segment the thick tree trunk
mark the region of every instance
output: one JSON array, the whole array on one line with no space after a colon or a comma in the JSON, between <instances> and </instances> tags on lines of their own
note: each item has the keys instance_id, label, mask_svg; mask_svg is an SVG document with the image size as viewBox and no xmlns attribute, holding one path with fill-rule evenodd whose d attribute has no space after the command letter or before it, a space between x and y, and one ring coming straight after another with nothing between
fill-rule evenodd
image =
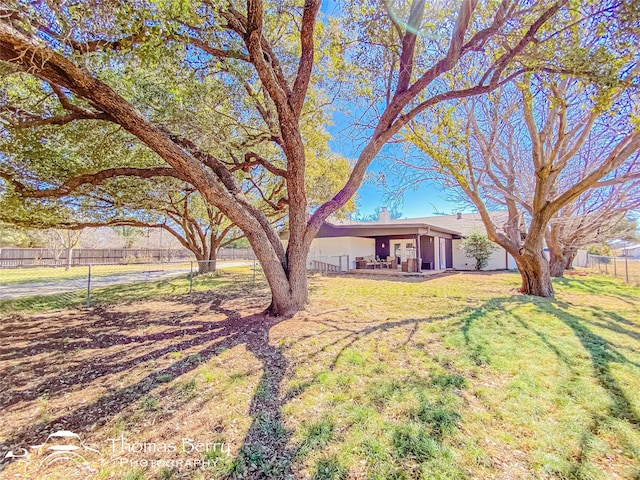
<instances>
[{"instance_id":1,"label":"thick tree trunk","mask_svg":"<svg viewBox=\"0 0 640 480\"><path fill-rule=\"evenodd\" d=\"M72 248L68 248L66 254L66 259L65 270L68 271L71 269L72 259Z\"/></svg>"},{"instance_id":2,"label":"thick tree trunk","mask_svg":"<svg viewBox=\"0 0 640 480\"><path fill-rule=\"evenodd\" d=\"M212 273L216 271L217 267L217 253L219 246L219 242L213 242L212 240L211 245L206 247L203 255L202 256L202 260L199 260L198 266L198 270L199 274Z\"/></svg>"},{"instance_id":3,"label":"thick tree trunk","mask_svg":"<svg viewBox=\"0 0 640 480\"><path fill-rule=\"evenodd\" d=\"M542 251L532 251L523 249L520 255L515 259L522 278L522 285L520 289L521 293L529 295L544 297L551 297L554 293L549 270L549 263L542 253Z\"/></svg>"},{"instance_id":4,"label":"thick tree trunk","mask_svg":"<svg viewBox=\"0 0 640 480\"><path fill-rule=\"evenodd\" d=\"M289 317L305 307L308 300L308 291L306 261L308 250L303 244L289 244L287 251L287 265L282 276L272 280L267 277L272 291L272 302L268 310L269 313L275 316Z\"/></svg>"},{"instance_id":5,"label":"thick tree trunk","mask_svg":"<svg viewBox=\"0 0 640 480\"><path fill-rule=\"evenodd\" d=\"M277 250L283 246L279 239L277 245L270 242L264 231L243 230L261 266L271 291L272 301L266 311L269 315L283 317L290 317L300 310L304 309L308 298L307 283L306 260L309 247L300 242L289 244L287 251ZM244 225L238 225L242 229Z\"/></svg>"},{"instance_id":6,"label":"thick tree trunk","mask_svg":"<svg viewBox=\"0 0 640 480\"><path fill-rule=\"evenodd\" d=\"M217 265L217 261L214 255L213 259L201 261L198 261L198 273L200 274L211 273L216 271Z\"/></svg>"},{"instance_id":7,"label":"thick tree trunk","mask_svg":"<svg viewBox=\"0 0 640 480\"><path fill-rule=\"evenodd\" d=\"M551 249L550 251L549 266L550 276L556 278L562 278L567 265L568 259L563 255L559 255L555 254Z\"/></svg>"},{"instance_id":8,"label":"thick tree trunk","mask_svg":"<svg viewBox=\"0 0 640 480\"><path fill-rule=\"evenodd\" d=\"M268 277L272 295L272 301L267 310L268 313L274 316L288 317L305 308L308 299L307 288L307 273L305 269L296 268L288 271L288 277L284 276L276 278Z\"/></svg>"},{"instance_id":9,"label":"thick tree trunk","mask_svg":"<svg viewBox=\"0 0 640 480\"><path fill-rule=\"evenodd\" d=\"M573 269L573 261L577 253L577 249L573 248L568 248L563 250L561 255L554 254L553 251L550 251L550 258L549 267L551 276L557 278L562 278L565 270Z\"/></svg>"}]
</instances>

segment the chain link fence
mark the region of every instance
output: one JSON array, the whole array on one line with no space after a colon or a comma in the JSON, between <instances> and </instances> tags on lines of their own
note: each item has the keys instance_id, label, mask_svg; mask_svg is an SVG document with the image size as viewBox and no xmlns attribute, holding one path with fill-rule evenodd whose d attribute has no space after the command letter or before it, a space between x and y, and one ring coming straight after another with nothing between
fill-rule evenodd
<instances>
[{"instance_id":1,"label":"chain link fence","mask_svg":"<svg viewBox=\"0 0 640 480\"><path fill-rule=\"evenodd\" d=\"M592 272L607 275L611 275L617 278L623 279L627 284L636 285L640 285L640 258L628 257L616 257L602 256L589 254L587 258L587 269Z\"/></svg>"},{"instance_id":2,"label":"chain link fence","mask_svg":"<svg viewBox=\"0 0 640 480\"><path fill-rule=\"evenodd\" d=\"M47 267L20 269L0 270L0 314L16 311L41 311L106 304L114 304L126 301L142 300L167 296L189 294L223 286L230 282L243 283L250 287L264 283L264 276L259 263L255 260L219 260L215 262L180 261L114 265L110 264L93 264L66 269L62 267Z\"/></svg>"}]
</instances>

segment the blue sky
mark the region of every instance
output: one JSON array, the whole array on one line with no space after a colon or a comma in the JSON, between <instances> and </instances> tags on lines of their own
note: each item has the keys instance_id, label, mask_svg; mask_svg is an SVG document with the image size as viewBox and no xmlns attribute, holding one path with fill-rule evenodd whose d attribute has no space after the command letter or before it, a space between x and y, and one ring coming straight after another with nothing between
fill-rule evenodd
<instances>
[{"instance_id":1,"label":"blue sky","mask_svg":"<svg viewBox=\"0 0 640 480\"><path fill-rule=\"evenodd\" d=\"M403 217L408 218L435 215L439 213L451 214L457 211L462 211L462 205L445 200L448 192L441 186L433 182L423 182L418 189L408 191L404 193L402 204L399 208ZM373 172L372 179L365 181L358 191L359 214L366 215L372 214L378 207L391 206L389 201L385 199L387 193L385 185L378 185L375 179L381 173L385 176L387 185L393 186L398 180L392 170L392 162L388 157L393 154L394 146L388 144L370 166L367 172ZM359 141L356 146L348 138L348 132L344 129L349 127L350 123L346 117L336 111L332 119L334 123L327 128L332 137L330 144L331 150L351 159L356 159L362 147Z\"/></svg>"},{"instance_id":2,"label":"blue sky","mask_svg":"<svg viewBox=\"0 0 640 480\"><path fill-rule=\"evenodd\" d=\"M403 217L410 217L431 216L441 212L449 214L461 210L461 206L446 200L446 193L441 186L430 182L425 182L416 190L405 192L403 204L400 209ZM358 191L359 212L364 215L372 214L378 207L386 206L384 188L371 183L365 182ZM331 143L332 150L348 158L356 158L359 152L358 148L352 148L347 140L340 135L349 124L346 117L337 112L333 117L333 123L328 129L334 139ZM390 184L394 183L394 179L390 171L388 160L376 159L369 168L369 172L384 172L387 176ZM341 15L339 2L335 0L322 0L321 13L325 16L337 16Z\"/></svg>"},{"instance_id":3,"label":"blue sky","mask_svg":"<svg viewBox=\"0 0 640 480\"><path fill-rule=\"evenodd\" d=\"M462 211L462 205L446 200L447 192L442 186L431 182L423 182L418 189L405 192L403 196L403 202L399 209L402 213L402 217L408 218L435 215L439 213L451 214L457 211ZM358 191L358 197L359 213L366 215L372 214L378 207L389 206L385 199L386 193L385 186L377 185L375 181L365 181ZM356 158L359 152L344 146L345 142L339 139L338 132L346 127L347 123L336 121L336 123L328 128L329 132L336 138L330 143L332 150L348 158ZM368 170L370 172L375 172L377 176L381 171L386 177L388 186L396 183L396 178L391 171L391 161L385 158L378 158L373 161ZM391 147L387 146L385 150L390 151ZM336 115L336 120L341 115Z\"/></svg>"}]
</instances>

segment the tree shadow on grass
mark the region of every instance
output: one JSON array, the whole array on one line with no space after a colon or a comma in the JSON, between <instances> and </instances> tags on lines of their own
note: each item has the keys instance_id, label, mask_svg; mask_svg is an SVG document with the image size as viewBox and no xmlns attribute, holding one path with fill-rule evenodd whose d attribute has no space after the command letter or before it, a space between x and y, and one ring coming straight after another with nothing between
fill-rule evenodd
<instances>
[{"instance_id":1,"label":"tree shadow on grass","mask_svg":"<svg viewBox=\"0 0 640 480\"><path fill-rule=\"evenodd\" d=\"M190 322L173 324L174 329L154 334L133 335L121 333L138 325L143 328L149 325L144 318L155 317L155 312L141 310L135 315L116 314L103 309L98 309L92 313L92 318L100 317L88 325L62 329L58 328L55 332L43 332L36 341L23 348L14 348L10 346L14 337L9 333L3 336L8 346L0 350L0 359L4 361L19 359L23 360L0 373L9 376L10 370L27 368L38 375L40 382L27 390L14 395L9 388L0 395L0 408L6 408L18 402L33 400L45 394L49 396L65 392L71 386L82 388L104 376L126 371L142 362L158 359L169 353L183 350L191 347L220 341L224 343L230 326L227 322ZM98 351L84 362L69 366L64 372L49 375L51 364L66 354L81 349ZM140 355L128 359L120 349L111 354L101 354L102 349L106 352L124 345L130 345L135 349L140 349ZM162 348L147 347L159 342L166 342ZM10 387L14 388L20 385L19 381L14 381ZM45 359L35 360L31 357L40 358L45 355ZM203 351L202 355L211 352Z\"/></svg>"},{"instance_id":2,"label":"tree shadow on grass","mask_svg":"<svg viewBox=\"0 0 640 480\"><path fill-rule=\"evenodd\" d=\"M614 376L611 368L613 364L627 365L640 368L639 364L634 362L621 353L616 346L601 336L594 333L589 327L591 325L621 333L619 324L636 325L631 321L615 313L611 316L617 323L613 325L579 317L570 312L570 305L556 300L532 298L517 295L490 300L480 309L465 318L461 328L471 357L475 360L484 347L482 343L473 338L470 332L471 325L480 318L479 312L483 309L498 311L506 311L508 306L523 305L533 302L538 307L569 327L589 356L594 377L609 397L610 403L607 414L593 412L587 429L582 432L578 455L571 459L571 467L568 473L572 478L590 477L594 466L588 459L593 446L593 439L597 437L602 426L612 418L625 421L636 431L640 431L640 417L630 400L628 395ZM535 327L535 320L525 318L509 308L509 314L526 330L535 334L546 348L553 352L569 371L568 385L575 381L580 375L577 368L580 359L575 359L562 350L547 334ZM589 307L595 314L602 310L598 306ZM634 335L630 335L634 339L638 338Z\"/></svg>"},{"instance_id":3,"label":"tree shadow on grass","mask_svg":"<svg viewBox=\"0 0 640 480\"><path fill-rule=\"evenodd\" d=\"M629 320L617 313L609 310L605 310L597 307L590 307L594 312L594 316L601 321L590 321L594 325L628 337L634 341L640 341L640 323L635 323ZM638 315L640 318L640 311L638 311Z\"/></svg>"},{"instance_id":4,"label":"tree shadow on grass","mask_svg":"<svg viewBox=\"0 0 640 480\"><path fill-rule=\"evenodd\" d=\"M637 288L622 283L613 279L601 279L590 277L588 283L577 278L562 277L553 279L554 285L558 285L564 288L568 291L572 291L596 295L604 295L615 298L630 305L637 306L638 292Z\"/></svg>"},{"instance_id":5,"label":"tree shadow on grass","mask_svg":"<svg viewBox=\"0 0 640 480\"><path fill-rule=\"evenodd\" d=\"M596 377L601 386L606 390L612 402L610 413L614 417L628 421L633 428L640 431L640 417L621 386L611 371L612 363L637 365L620 352L606 339L592 332L589 328L585 320L570 313L567 305L560 302L549 302L547 307L549 312L553 314L560 320L572 329L574 333L590 356L593 369Z\"/></svg>"},{"instance_id":6,"label":"tree shadow on grass","mask_svg":"<svg viewBox=\"0 0 640 480\"><path fill-rule=\"evenodd\" d=\"M134 348L163 340L178 349L198 349L195 353L122 388L110 391L94 402L53 419L50 423L81 433L106 422L156 388L160 375L176 378L193 370L198 364L216 357L222 349L243 345L261 363L262 375L249 406L249 413L252 419L238 456L230 467L229 478L293 478L293 465L302 448L308 448L310 443L321 446L332 427L320 425L311 431L301 445L289 445L294 432L285 429L283 419L282 406L300 395L316 382L316 378L300 384L288 392L281 391L292 367L282 349L271 344L269 338L271 331L281 321L258 315L242 316L239 311L223 308L224 301L233 297L208 294L206 300L196 300L196 309L201 313L207 310L224 315L223 319L210 322L191 320L181 312L177 320L169 313L152 321L167 328L160 338L157 334L130 336L118 331L124 319L114 318L108 311L96 309L88 328L107 327L110 331L99 340L85 337L81 342L99 342L93 347L99 349L124 342ZM341 353L359 340L375 332L384 332L399 327L406 327L407 345L421 324L458 317L462 318L462 333L476 363L481 366L489 361L486 347L473 338L472 325L492 310L504 310L505 305L513 302L528 303L532 299L519 295L489 300L479 308L469 307L438 317L394 321L344 324L340 321L316 321L325 324L332 336L324 338L316 350L296 359L297 363L314 361L314 356L326 348L332 349L327 365L328 370L335 368ZM538 305L552 314L572 329L590 355L596 376L613 400L612 414L637 425L638 418L624 392L611 374L610 363L629 361L608 342L590 331L582 319L569 313L567 305L537 300ZM395 455L402 460L432 455L441 449L442 429L460 419L456 412L425 404L423 410L415 412L414 424L393 431ZM109 359L123 373L141 361L163 357L169 351L163 346L118 362L116 354L111 353L95 360ZM44 426L32 426L12 433L7 445L26 445L40 442L46 433ZM341 478L346 471L336 457L326 456L317 461L315 472L316 478ZM75 375L79 386L89 385L94 379L80 379L81 366L62 375L68 379ZM396 387L380 386L380 397L387 402ZM126 318L129 327L151 313L143 309L138 316ZM50 345L52 351L64 351L59 334ZM433 379L438 384L454 385L461 379ZM564 354L548 340L542 339L562 359ZM313 338L313 334L296 336L298 342ZM426 438L422 432L426 426L431 429ZM42 388L51 383L49 379L40 383ZM38 348L46 348L46 342L41 341ZM61 388L51 394L65 394Z\"/></svg>"},{"instance_id":7,"label":"tree shadow on grass","mask_svg":"<svg viewBox=\"0 0 640 480\"><path fill-rule=\"evenodd\" d=\"M600 385L605 389L611 400L611 416L628 421L636 429L640 429L640 416L635 410L627 395L610 370L613 363L638 367L638 365L623 354L609 341L603 337L594 333L588 326L592 325L607 328L607 324L582 318L575 315L570 311L570 305L560 301L549 299L535 299L534 301L538 307L552 315L571 329L589 355L594 374ZM529 326L528 328L538 335L546 346L552 350L563 362L570 366L572 361L562 352L550 342L548 338L542 332L536 332ZM495 303L494 307L503 308L502 305L516 303L525 304L532 300L519 296L490 301ZM620 333L619 328L612 330Z\"/></svg>"},{"instance_id":8,"label":"tree shadow on grass","mask_svg":"<svg viewBox=\"0 0 640 480\"><path fill-rule=\"evenodd\" d=\"M23 402L33 401L45 393L50 399L62 398L71 389L76 392L114 374L126 374L146 363L169 357L170 353L188 350L190 355L178 359L165 367L145 373L121 388L112 388L95 400L53 417L46 423L22 426L15 431L6 433L3 449L39 444L52 431L61 429L70 430L81 435L106 424L130 406L153 394L166 382L187 374L227 349L242 345L261 363L262 375L249 406L252 421L238 456L231 466L230 478L291 478L293 464L299 446L287 447L292 433L285 428L282 416L282 406L301 394L315 382L300 384L289 392L281 392L289 365L281 349L269 342L270 330L282 321L259 314L243 316L238 311L224 308L222 303L237 296L211 294L171 300L179 304L181 300L193 309L191 315L183 310L157 312L143 307L124 312L102 308L69 313L72 323L58 322L52 317L35 317L32 330L5 328L2 333L4 347L0 353L9 366L4 372L7 389L1 399L4 409ZM336 348L336 358L349 345L368 334L398 327L411 326L410 337L421 323L439 319L427 318L406 320L381 324L375 322L355 324L350 329L338 321L333 322L334 339L322 343L316 352L310 352L305 361L309 361L324 348ZM28 389L20 388L20 379L14 375L16 369L31 369L35 374ZM74 354L86 349L86 362L67 361L65 354ZM206 315L210 311L219 315L209 321L189 318L194 315ZM29 340L29 345L22 347L10 346L24 337ZM145 333L146 328L158 326L161 332ZM56 363L66 362L64 370L56 368ZM313 335L300 335L298 340L311 339ZM249 306L255 308L256 300L252 299ZM17 316L12 322L21 322Z\"/></svg>"},{"instance_id":9,"label":"tree shadow on grass","mask_svg":"<svg viewBox=\"0 0 640 480\"><path fill-rule=\"evenodd\" d=\"M262 344L261 348L251 347L251 351L264 363L263 375L252 399L250 410L252 423L227 479L243 478L260 479L264 478L281 479L295 478L293 468L296 462L305 458L312 452L327 446L333 438L334 425L330 417L325 416L304 426L302 440L294 445L290 443L294 432L285 429L282 413L282 407L299 396L319 381L319 375L297 385L286 392L282 391L285 381L290 375L290 366L281 349ZM298 364L317 361L316 356L331 349L324 373L333 371L337 366L338 360L345 351L359 341L374 333L387 331L400 327L407 327L407 344L421 324L449 319L459 311L439 317L400 320L378 323L374 322L346 325L340 321L317 321L334 335L320 343L317 348L305 355L297 356L294 363ZM441 445L443 435L448 433L461 418L457 413L440 406L436 407L423 403L418 421L432 432L423 433L420 438L432 435L436 444ZM326 454L318 458L311 478L318 479L337 479L346 478L347 470L336 454ZM438 388L449 389L458 387L464 383L456 378L450 382L448 375L437 378ZM314 339L315 335L305 334L296 337L296 344L308 340ZM418 388L414 383L408 382L403 388Z\"/></svg>"}]
</instances>

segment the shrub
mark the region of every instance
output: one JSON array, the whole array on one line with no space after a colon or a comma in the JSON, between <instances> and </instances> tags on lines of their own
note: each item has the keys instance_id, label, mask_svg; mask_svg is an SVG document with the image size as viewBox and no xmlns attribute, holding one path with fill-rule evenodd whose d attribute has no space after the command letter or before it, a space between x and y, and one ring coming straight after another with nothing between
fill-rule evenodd
<instances>
[{"instance_id":1,"label":"shrub","mask_svg":"<svg viewBox=\"0 0 640 480\"><path fill-rule=\"evenodd\" d=\"M492 253L497 247L487 236L481 233L473 233L469 235L462 241L461 246L466 256L476 260L475 270L481 270L487 266L488 260Z\"/></svg>"}]
</instances>

